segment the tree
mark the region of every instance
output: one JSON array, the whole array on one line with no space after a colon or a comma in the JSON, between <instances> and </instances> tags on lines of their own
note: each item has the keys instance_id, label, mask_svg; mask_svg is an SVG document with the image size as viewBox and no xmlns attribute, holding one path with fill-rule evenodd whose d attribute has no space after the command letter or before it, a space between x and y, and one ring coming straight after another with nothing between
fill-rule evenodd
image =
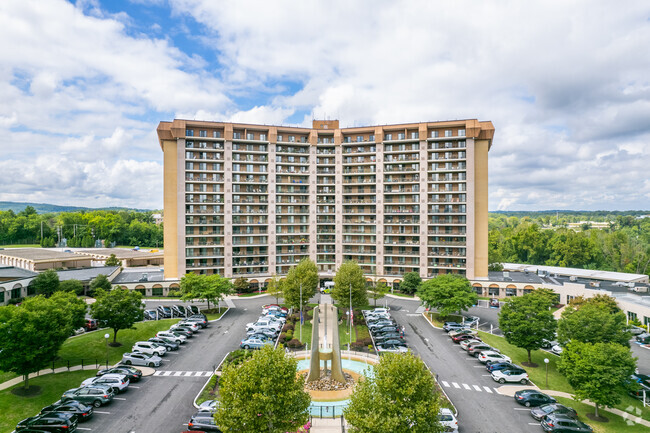
<instances>
[{"instance_id":1,"label":"tree","mask_svg":"<svg viewBox=\"0 0 650 433\"><path fill-rule=\"evenodd\" d=\"M250 284L247 278L243 277L239 277L233 282L233 286L236 293L246 293L250 292Z\"/></svg>"},{"instance_id":2,"label":"tree","mask_svg":"<svg viewBox=\"0 0 650 433\"><path fill-rule=\"evenodd\" d=\"M41 294L47 296L49 296L59 289L60 282L58 274L53 269L49 269L37 275L30 283L36 291L37 294Z\"/></svg>"},{"instance_id":3,"label":"tree","mask_svg":"<svg viewBox=\"0 0 650 433\"><path fill-rule=\"evenodd\" d=\"M629 347L630 333L627 326L625 313L619 309L614 299L606 295L599 295L592 298L585 299L581 297L573 299L562 313L558 326L558 338L560 342L579 341L587 343L610 342L616 343Z\"/></svg>"},{"instance_id":4,"label":"tree","mask_svg":"<svg viewBox=\"0 0 650 433\"><path fill-rule=\"evenodd\" d=\"M98 274L90 283L90 293L94 295L96 291L101 289L106 292L111 290L112 287L110 282L106 276L102 274Z\"/></svg>"},{"instance_id":5,"label":"tree","mask_svg":"<svg viewBox=\"0 0 650 433\"><path fill-rule=\"evenodd\" d=\"M191 272L184 275L181 279L180 286L182 294L181 300L192 300L197 299L201 301L206 301L208 305L208 309L210 309L210 303L217 304L226 295L230 294L232 290L232 281L217 274L213 274L208 276L204 275L199 275Z\"/></svg>"},{"instance_id":6,"label":"tree","mask_svg":"<svg viewBox=\"0 0 650 433\"><path fill-rule=\"evenodd\" d=\"M377 300L382 298L388 294L389 290L388 285L382 281L377 283L374 287L368 290L368 296L374 300L374 305L376 308Z\"/></svg>"},{"instance_id":7,"label":"tree","mask_svg":"<svg viewBox=\"0 0 650 433\"><path fill-rule=\"evenodd\" d=\"M80 280L73 279L68 280L60 281L59 290L61 291L73 293L77 295L81 295L84 289L83 285Z\"/></svg>"},{"instance_id":8,"label":"tree","mask_svg":"<svg viewBox=\"0 0 650 433\"><path fill-rule=\"evenodd\" d=\"M86 322L86 314L88 310L88 306L84 300L77 297L74 292L62 291L56 291L50 298L53 302L59 306L59 308L65 312L69 325L67 330L69 335L76 329L83 327ZM75 280L67 280L70 281L77 281Z\"/></svg>"},{"instance_id":9,"label":"tree","mask_svg":"<svg viewBox=\"0 0 650 433\"><path fill-rule=\"evenodd\" d=\"M552 304L546 293L536 290L528 294L518 297L514 297L507 299L499 314L499 325L506 339L509 343L526 350L528 355L528 363L532 365L531 351L541 348L544 340L553 340L557 324L550 308Z\"/></svg>"},{"instance_id":10,"label":"tree","mask_svg":"<svg viewBox=\"0 0 650 433\"><path fill-rule=\"evenodd\" d=\"M112 329L114 333L113 345L117 345L116 338L119 330L131 328L135 322L143 320L144 305L142 303L142 295L136 291L124 290L117 288L107 291L100 288L95 291L96 302L90 305L90 310L92 317L98 320L102 326L107 327Z\"/></svg>"},{"instance_id":11,"label":"tree","mask_svg":"<svg viewBox=\"0 0 650 433\"><path fill-rule=\"evenodd\" d=\"M105 260L105 266L120 266L121 264L120 260L117 259L115 254L110 254L109 258Z\"/></svg>"},{"instance_id":12,"label":"tree","mask_svg":"<svg viewBox=\"0 0 650 433\"><path fill-rule=\"evenodd\" d=\"M401 291L408 294L412 294L416 293L420 286L422 282L422 280L418 272L408 272L403 275L403 280L399 287Z\"/></svg>"},{"instance_id":13,"label":"tree","mask_svg":"<svg viewBox=\"0 0 650 433\"><path fill-rule=\"evenodd\" d=\"M350 292L351 290L352 306L363 306L367 304L367 295L365 278L362 270L359 266L356 261L345 261L338 270L334 278L335 285L331 291L331 297L338 303L340 307L350 308Z\"/></svg>"},{"instance_id":14,"label":"tree","mask_svg":"<svg viewBox=\"0 0 650 433\"><path fill-rule=\"evenodd\" d=\"M0 359L0 371L11 371L24 377L24 387L29 388L28 375L45 367L56 357L59 349L70 334L72 327L66 312L56 300L49 299L42 296L35 296L24 301L21 306L14 306L0 307Z\"/></svg>"},{"instance_id":15,"label":"tree","mask_svg":"<svg viewBox=\"0 0 650 433\"><path fill-rule=\"evenodd\" d=\"M374 376L365 378L356 385L348 406L344 411L345 418L352 427L351 431L357 433L382 433L405 432L421 433L442 432L443 428L438 421L437 415L439 411L440 401L432 375L421 359L409 352L405 354L387 354L381 357L380 362L374 367Z\"/></svg>"},{"instance_id":16,"label":"tree","mask_svg":"<svg viewBox=\"0 0 650 433\"><path fill-rule=\"evenodd\" d=\"M595 405L595 414L597 418L599 405L612 406L620 403L622 395L627 392L625 383L631 374L635 372L637 358L633 358L629 348L615 343L586 343L578 341L571 341L564 349L558 365L559 371L566 376L568 381L574 389L576 400L590 399Z\"/></svg>"},{"instance_id":17,"label":"tree","mask_svg":"<svg viewBox=\"0 0 650 433\"><path fill-rule=\"evenodd\" d=\"M276 303L278 303L280 298L283 294L283 288L284 282L280 281L277 275L273 274L271 280L267 285L266 289L268 294L275 297Z\"/></svg>"},{"instance_id":18,"label":"tree","mask_svg":"<svg viewBox=\"0 0 650 433\"><path fill-rule=\"evenodd\" d=\"M418 296L428 308L436 308L442 318L454 313L464 311L476 304L478 300L477 294L473 291L469 282L465 277L455 274L444 274L438 276L423 283L417 293Z\"/></svg>"},{"instance_id":19,"label":"tree","mask_svg":"<svg viewBox=\"0 0 650 433\"><path fill-rule=\"evenodd\" d=\"M316 264L308 258L304 258L296 267L291 268L283 284L283 288L284 300L288 306L298 309L301 307L301 297L302 299L302 306L306 305L309 301L316 293L318 286L319 279Z\"/></svg>"},{"instance_id":20,"label":"tree","mask_svg":"<svg viewBox=\"0 0 650 433\"><path fill-rule=\"evenodd\" d=\"M220 405L215 415L216 423L225 431L235 431L247 433L282 433L296 430L307 422L310 397L304 390L304 379L297 374L297 360L286 355L284 349L266 346L240 365L228 365L224 368L220 381Z\"/></svg>"}]
</instances>

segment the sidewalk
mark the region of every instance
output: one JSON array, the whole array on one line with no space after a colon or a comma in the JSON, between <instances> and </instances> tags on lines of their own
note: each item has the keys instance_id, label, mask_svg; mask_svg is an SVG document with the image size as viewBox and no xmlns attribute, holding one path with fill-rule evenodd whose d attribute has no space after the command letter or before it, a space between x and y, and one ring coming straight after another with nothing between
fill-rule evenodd
<instances>
[{"instance_id":1,"label":"sidewalk","mask_svg":"<svg viewBox=\"0 0 650 433\"><path fill-rule=\"evenodd\" d=\"M310 433L340 433L343 431L341 423L341 418L312 418L312 425ZM344 420L346 428L348 423Z\"/></svg>"}]
</instances>

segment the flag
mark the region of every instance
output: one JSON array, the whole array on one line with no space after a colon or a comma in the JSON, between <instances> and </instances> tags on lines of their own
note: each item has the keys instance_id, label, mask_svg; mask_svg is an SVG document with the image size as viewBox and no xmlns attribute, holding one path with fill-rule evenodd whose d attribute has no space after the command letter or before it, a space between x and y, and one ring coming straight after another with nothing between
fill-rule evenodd
<instances>
[{"instance_id":1,"label":"flag","mask_svg":"<svg viewBox=\"0 0 650 433\"><path fill-rule=\"evenodd\" d=\"M301 325L304 324L304 319L303 314L301 309L300 312L300 323Z\"/></svg>"}]
</instances>

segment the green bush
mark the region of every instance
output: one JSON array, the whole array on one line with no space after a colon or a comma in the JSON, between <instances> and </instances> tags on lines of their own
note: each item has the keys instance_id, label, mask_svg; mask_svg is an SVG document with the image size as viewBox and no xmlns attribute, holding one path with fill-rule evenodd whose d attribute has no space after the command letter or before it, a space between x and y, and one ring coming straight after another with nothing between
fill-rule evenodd
<instances>
[{"instance_id":1,"label":"green bush","mask_svg":"<svg viewBox=\"0 0 650 433\"><path fill-rule=\"evenodd\" d=\"M287 339L287 334L285 333L281 333L278 338L279 338L280 343L281 342L285 342Z\"/></svg>"},{"instance_id":2,"label":"green bush","mask_svg":"<svg viewBox=\"0 0 650 433\"><path fill-rule=\"evenodd\" d=\"M237 365L241 364L248 358L252 356L252 352L242 349L237 349L237 350L230 352L226 357L224 361L224 365L228 364Z\"/></svg>"},{"instance_id":3,"label":"green bush","mask_svg":"<svg viewBox=\"0 0 650 433\"><path fill-rule=\"evenodd\" d=\"M12 298L8 300L8 305L15 305L23 302L24 298L20 297L18 298Z\"/></svg>"},{"instance_id":4,"label":"green bush","mask_svg":"<svg viewBox=\"0 0 650 433\"><path fill-rule=\"evenodd\" d=\"M169 290L168 294L166 295L169 297L179 297L181 296L181 292L177 290Z\"/></svg>"},{"instance_id":5,"label":"green bush","mask_svg":"<svg viewBox=\"0 0 650 433\"><path fill-rule=\"evenodd\" d=\"M286 332L290 330L293 331L294 331L295 328L293 324L289 323L287 323L283 326L282 331L282 332Z\"/></svg>"},{"instance_id":6,"label":"green bush","mask_svg":"<svg viewBox=\"0 0 650 433\"><path fill-rule=\"evenodd\" d=\"M291 340L287 342L287 347L292 348L294 349L303 347L303 344L297 339L291 339Z\"/></svg>"}]
</instances>

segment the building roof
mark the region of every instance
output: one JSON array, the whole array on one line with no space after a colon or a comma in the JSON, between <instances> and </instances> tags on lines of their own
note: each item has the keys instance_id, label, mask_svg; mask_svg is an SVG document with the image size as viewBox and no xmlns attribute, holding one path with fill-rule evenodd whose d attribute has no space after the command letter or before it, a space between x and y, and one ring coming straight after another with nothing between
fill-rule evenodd
<instances>
[{"instance_id":1,"label":"building roof","mask_svg":"<svg viewBox=\"0 0 650 433\"><path fill-rule=\"evenodd\" d=\"M0 279L11 278L19 279L24 278L32 277L37 275L39 273L17 267L7 266L0 266Z\"/></svg>"},{"instance_id":2,"label":"building roof","mask_svg":"<svg viewBox=\"0 0 650 433\"><path fill-rule=\"evenodd\" d=\"M162 257L164 256L163 252L159 251L152 252L148 251L127 249L128 248L94 248L90 249L74 249L75 254L89 254L95 256L100 256L108 258L112 254L114 254L116 258L120 260L124 259L139 258L149 258Z\"/></svg>"},{"instance_id":3,"label":"building roof","mask_svg":"<svg viewBox=\"0 0 650 433\"><path fill-rule=\"evenodd\" d=\"M649 279L648 275L617 272L560 267L509 263L503 263L504 270L537 273L541 271L545 272L550 275L553 275L582 278L596 280L607 281L626 282L631 283L633 282L648 283Z\"/></svg>"},{"instance_id":4,"label":"building roof","mask_svg":"<svg viewBox=\"0 0 650 433\"><path fill-rule=\"evenodd\" d=\"M535 284L539 284L545 282L536 273L532 272L519 272L517 271L513 272L505 271L503 272L493 271L488 272L488 277L489 281L500 282L526 283Z\"/></svg>"},{"instance_id":5,"label":"building roof","mask_svg":"<svg viewBox=\"0 0 650 433\"><path fill-rule=\"evenodd\" d=\"M107 276L109 276L115 272L120 266L109 266L107 267L96 267L79 269L71 270L67 270L57 271L60 281L71 280L73 279L81 281L89 281L101 274Z\"/></svg>"},{"instance_id":6,"label":"building roof","mask_svg":"<svg viewBox=\"0 0 650 433\"><path fill-rule=\"evenodd\" d=\"M130 271L123 270L111 283L117 284L121 284L143 282L160 282L164 281L164 272L159 268L141 268L136 271Z\"/></svg>"},{"instance_id":7,"label":"building roof","mask_svg":"<svg viewBox=\"0 0 650 433\"><path fill-rule=\"evenodd\" d=\"M60 260L78 260L84 258L90 259L90 257L57 250L41 248L6 248L0 250L0 255L29 260L34 262Z\"/></svg>"}]
</instances>

